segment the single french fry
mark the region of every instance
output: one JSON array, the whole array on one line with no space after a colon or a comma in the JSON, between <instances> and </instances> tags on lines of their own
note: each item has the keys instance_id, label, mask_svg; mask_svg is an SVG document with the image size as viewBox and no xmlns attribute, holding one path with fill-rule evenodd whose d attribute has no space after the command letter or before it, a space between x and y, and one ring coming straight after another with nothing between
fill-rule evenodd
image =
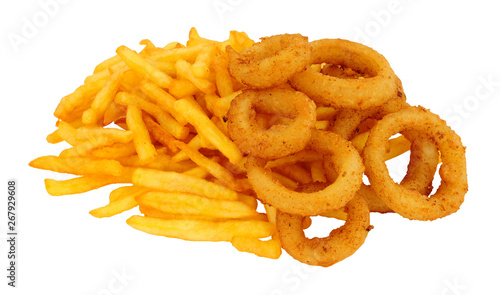
<instances>
[{"instance_id":1,"label":"single french fry","mask_svg":"<svg viewBox=\"0 0 500 295\"><path fill-rule=\"evenodd\" d=\"M386 161L396 157L410 150L411 146L411 142L404 137L404 136L400 135L400 136L393 138L389 140L389 151L387 151L385 155L385 159Z\"/></svg>"},{"instance_id":2,"label":"single french fry","mask_svg":"<svg viewBox=\"0 0 500 295\"><path fill-rule=\"evenodd\" d=\"M231 74L229 74L228 65L229 62L227 56L224 54L219 54L214 58L213 65L213 69L215 76L215 82L218 93L220 97L224 97L232 94L234 91Z\"/></svg>"},{"instance_id":3,"label":"single french fry","mask_svg":"<svg viewBox=\"0 0 500 295\"><path fill-rule=\"evenodd\" d=\"M29 165L34 168L49 170L62 173L68 173L78 175L97 174L112 175L116 176L120 175L124 172L124 168L118 161L109 159L97 159L82 157L65 158L54 156L42 156L30 162Z\"/></svg>"},{"instance_id":4,"label":"single french fry","mask_svg":"<svg viewBox=\"0 0 500 295\"><path fill-rule=\"evenodd\" d=\"M190 160L183 161L175 163L171 161L171 156L163 153L158 152L157 157L153 161L145 163L140 159L138 155L132 155L116 159L124 166L131 167L140 167L147 168L164 171L170 171L182 173L187 171L193 168L198 167L195 163Z\"/></svg>"},{"instance_id":5,"label":"single french fry","mask_svg":"<svg viewBox=\"0 0 500 295\"><path fill-rule=\"evenodd\" d=\"M185 175L191 176L202 179L206 179L210 174L207 170L201 167L195 167L193 168L188 170L184 172L181 173Z\"/></svg>"},{"instance_id":6,"label":"single french fry","mask_svg":"<svg viewBox=\"0 0 500 295\"><path fill-rule=\"evenodd\" d=\"M327 182L326 175L323 165L323 161L319 160L311 162L311 173L312 181L315 182Z\"/></svg>"},{"instance_id":7,"label":"single french fry","mask_svg":"<svg viewBox=\"0 0 500 295\"><path fill-rule=\"evenodd\" d=\"M151 190L148 189L143 187L132 185L128 186L125 186L119 187L110 192L109 197L109 201L110 203L128 196L132 195L135 197L134 198Z\"/></svg>"},{"instance_id":8,"label":"single french fry","mask_svg":"<svg viewBox=\"0 0 500 295\"><path fill-rule=\"evenodd\" d=\"M75 145L76 143L76 128L74 128L71 124L64 121L59 121L58 124L58 129L53 133L56 133L58 137L65 141L71 145Z\"/></svg>"},{"instance_id":9,"label":"single french fry","mask_svg":"<svg viewBox=\"0 0 500 295\"><path fill-rule=\"evenodd\" d=\"M194 77L199 78L205 79L209 78L210 74L210 67L217 51L216 46L207 46L203 48L197 56L195 62L192 64L191 69Z\"/></svg>"},{"instance_id":10,"label":"single french fry","mask_svg":"<svg viewBox=\"0 0 500 295\"><path fill-rule=\"evenodd\" d=\"M315 118L318 120L328 120L332 119L339 110L332 107L327 107L321 106L316 108L317 117Z\"/></svg>"},{"instance_id":11,"label":"single french fry","mask_svg":"<svg viewBox=\"0 0 500 295\"><path fill-rule=\"evenodd\" d=\"M274 232L274 228L270 223L259 220L238 220L218 221L196 220L189 220L175 219L167 220L135 215L127 219L127 224L134 228L150 234L195 241L229 241L236 236L246 236L258 238L264 238L270 236Z\"/></svg>"},{"instance_id":12,"label":"single french fry","mask_svg":"<svg viewBox=\"0 0 500 295\"><path fill-rule=\"evenodd\" d=\"M245 252L252 253L260 257L270 258L273 259L277 259L282 255L281 245L280 241L275 239L265 240L261 240L257 238L253 237L240 236L236 236L231 239L231 243L234 248L241 252Z\"/></svg>"},{"instance_id":13,"label":"single french fry","mask_svg":"<svg viewBox=\"0 0 500 295\"><path fill-rule=\"evenodd\" d=\"M150 62L136 52L132 50L125 46L120 46L116 51L119 56L124 60L128 67L136 71L146 78L152 81L158 85L163 88L168 88L173 79L150 63Z\"/></svg>"},{"instance_id":14,"label":"single french fry","mask_svg":"<svg viewBox=\"0 0 500 295\"><path fill-rule=\"evenodd\" d=\"M264 206L268 220L268 221L274 225L276 225L276 220L277 210L275 207L268 204L264 204Z\"/></svg>"},{"instance_id":15,"label":"single french fry","mask_svg":"<svg viewBox=\"0 0 500 295\"><path fill-rule=\"evenodd\" d=\"M170 220L173 219L196 220L222 221L222 219L206 215L179 214L169 213L161 211L157 209L151 208L147 206L141 205L139 203L139 209L142 214L144 214L145 217L149 217L161 219L166 219Z\"/></svg>"},{"instance_id":16,"label":"single french fry","mask_svg":"<svg viewBox=\"0 0 500 295\"><path fill-rule=\"evenodd\" d=\"M166 112L164 111L158 106L136 95L126 92L119 92L115 97L115 102L123 105L132 106L136 107L143 110L147 113L153 116L164 129L175 137L179 139L184 139L189 133L189 129L181 125Z\"/></svg>"},{"instance_id":17,"label":"single french fry","mask_svg":"<svg viewBox=\"0 0 500 295\"><path fill-rule=\"evenodd\" d=\"M114 56L105 60L96 66L94 70L94 73L100 73L106 70L110 67L122 61L121 57L117 55Z\"/></svg>"},{"instance_id":18,"label":"single french fry","mask_svg":"<svg viewBox=\"0 0 500 295\"><path fill-rule=\"evenodd\" d=\"M199 166L205 169L213 176L218 179L228 187L237 191L242 191L243 187L237 182L232 173L225 168L217 162L210 159L205 156L197 150L192 148L187 144L183 142L176 140L174 143L178 148L185 152L188 157Z\"/></svg>"},{"instance_id":19,"label":"single french fry","mask_svg":"<svg viewBox=\"0 0 500 295\"><path fill-rule=\"evenodd\" d=\"M201 137L198 135L197 135L191 139L187 145L191 148L195 150L199 150L202 146L201 141L202 143ZM184 151L181 150L171 158L173 162L178 162L189 159L189 157Z\"/></svg>"},{"instance_id":20,"label":"single french fry","mask_svg":"<svg viewBox=\"0 0 500 295\"><path fill-rule=\"evenodd\" d=\"M255 210L244 203L239 201L222 200L218 199L212 199L191 194L184 193L166 192L153 191L137 196L136 201L141 205L147 206L167 213L178 214L207 215L218 218L240 218L252 216L259 214Z\"/></svg>"},{"instance_id":21,"label":"single french fry","mask_svg":"<svg viewBox=\"0 0 500 295\"><path fill-rule=\"evenodd\" d=\"M116 142L125 143L129 142L133 139L134 135L133 131L128 130L124 130L115 128L89 127L84 127L79 128L75 130L75 137L77 141L89 141L98 138L102 137L107 138L111 141Z\"/></svg>"},{"instance_id":22,"label":"single french fry","mask_svg":"<svg viewBox=\"0 0 500 295\"><path fill-rule=\"evenodd\" d=\"M104 113L114 99L114 96L118 90L119 84L123 78L124 70L119 70L111 75L110 79L106 83L103 87L96 95L92 102L91 107L84 112L82 116L82 121L84 125L90 125L100 123L102 122Z\"/></svg>"},{"instance_id":23,"label":"single french fry","mask_svg":"<svg viewBox=\"0 0 500 295\"><path fill-rule=\"evenodd\" d=\"M217 102L214 107L214 115L215 115L220 118L225 117L228 111L229 111L230 105L233 99L237 97L238 95L242 93L242 91L237 91L229 94L225 96L221 96L221 97Z\"/></svg>"},{"instance_id":24,"label":"single french fry","mask_svg":"<svg viewBox=\"0 0 500 295\"><path fill-rule=\"evenodd\" d=\"M229 159L231 163L238 163L242 158L242 153L234 143L208 118L192 100L180 99L175 104L175 109L180 113L182 113L186 120L194 126L199 134L209 141L223 154Z\"/></svg>"},{"instance_id":25,"label":"single french fry","mask_svg":"<svg viewBox=\"0 0 500 295\"><path fill-rule=\"evenodd\" d=\"M134 134L133 141L135 147L140 160L145 163L153 161L157 155L156 149L152 143L150 138L149 133L143 121L142 116L142 112L139 108L134 105L129 105L127 110L127 114L126 121L129 128Z\"/></svg>"},{"instance_id":26,"label":"single french fry","mask_svg":"<svg viewBox=\"0 0 500 295\"><path fill-rule=\"evenodd\" d=\"M238 200L246 204L254 210L256 210L258 206L258 202L256 197L249 195L241 193L239 193L238 196Z\"/></svg>"},{"instance_id":27,"label":"single french fry","mask_svg":"<svg viewBox=\"0 0 500 295\"><path fill-rule=\"evenodd\" d=\"M60 135L59 137L58 130L60 129L56 129L56 130L48 135L47 134L46 141L49 143L54 144L59 143L63 141L64 141L61 137Z\"/></svg>"},{"instance_id":28,"label":"single french fry","mask_svg":"<svg viewBox=\"0 0 500 295\"><path fill-rule=\"evenodd\" d=\"M309 162L319 160L323 160L323 155L311 150L304 150L294 154L281 158L275 160L269 161L266 163L265 168L272 168L285 165L292 164L299 162Z\"/></svg>"},{"instance_id":29,"label":"single french fry","mask_svg":"<svg viewBox=\"0 0 500 295\"><path fill-rule=\"evenodd\" d=\"M106 126L122 118L126 118L126 106L118 104L113 101L105 111L103 115L103 125Z\"/></svg>"},{"instance_id":30,"label":"single french fry","mask_svg":"<svg viewBox=\"0 0 500 295\"><path fill-rule=\"evenodd\" d=\"M228 38L229 44L234 50L238 52L242 51L242 50L251 46L255 43L252 39L251 40L245 32L234 31L230 31L229 40Z\"/></svg>"},{"instance_id":31,"label":"single french fry","mask_svg":"<svg viewBox=\"0 0 500 295\"><path fill-rule=\"evenodd\" d=\"M276 172L272 172L272 176L277 180L284 186L290 189L295 190L299 185L297 182L281 174Z\"/></svg>"},{"instance_id":32,"label":"single french fry","mask_svg":"<svg viewBox=\"0 0 500 295\"><path fill-rule=\"evenodd\" d=\"M146 126L152 137L164 146L169 148L173 152L178 152L179 149L176 144L177 140L157 123L147 114L143 114L143 119Z\"/></svg>"},{"instance_id":33,"label":"single french fry","mask_svg":"<svg viewBox=\"0 0 500 295\"><path fill-rule=\"evenodd\" d=\"M108 217L113 216L131 209L137 206L137 203L133 195L129 195L122 198L111 202L105 206L94 209L89 212L92 216L99 218Z\"/></svg>"},{"instance_id":34,"label":"single french fry","mask_svg":"<svg viewBox=\"0 0 500 295\"><path fill-rule=\"evenodd\" d=\"M181 192L194 194L205 197L218 199L233 200L238 200L238 193L224 186L205 180L175 172L161 171L150 169L139 168L133 173L132 180L133 184L146 187L153 189L170 192Z\"/></svg>"},{"instance_id":35,"label":"single french fry","mask_svg":"<svg viewBox=\"0 0 500 295\"><path fill-rule=\"evenodd\" d=\"M180 59L186 60L186 61L191 63L195 61L196 57L199 53L206 46L203 44L200 45L190 46L189 47L175 48L168 50L164 50L160 52L154 54L149 58L152 60L163 61L167 61L174 62Z\"/></svg>"},{"instance_id":36,"label":"single french fry","mask_svg":"<svg viewBox=\"0 0 500 295\"><path fill-rule=\"evenodd\" d=\"M212 40L200 37L200 36L197 31L196 28L192 27L189 32L189 38L186 44L187 46L204 45L214 45L219 43L219 42Z\"/></svg>"},{"instance_id":37,"label":"single french fry","mask_svg":"<svg viewBox=\"0 0 500 295\"><path fill-rule=\"evenodd\" d=\"M407 140L404 136L400 135L399 137L393 138L389 140L389 148L384 156L386 161L396 157L410 150L411 146L411 142ZM369 135L369 131L366 131L355 136L351 141L353 145L358 151L360 153L362 153Z\"/></svg>"},{"instance_id":38,"label":"single french fry","mask_svg":"<svg viewBox=\"0 0 500 295\"><path fill-rule=\"evenodd\" d=\"M125 172L122 176L100 175L86 175L66 180L45 179L45 186L46 190L50 195L55 196L60 196L64 195L77 194L86 192L106 186L111 184L122 183L131 183L131 178Z\"/></svg>"},{"instance_id":39,"label":"single french fry","mask_svg":"<svg viewBox=\"0 0 500 295\"><path fill-rule=\"evenodd\" d=\"M336 209L338 210L334 210L321 214L321 216L335 218L341 220L347 220L347 213L342 209Z\"/></svg>"},{"instance_id":40,"label":"single french fry","mask_svg":"<svg viewBox=\"0 0 500 295\"><path fill-rule=\"evenodd\" d=\"M170 61L164 61L150 60L150 63L158 69L160 70L169 76L174 77L178 74L177 73L175 67L175 63Z\"/></svg>"},{"instance_id":41,"label":"single french fry","mask_svg":"<svg viewBox=\"0 0 500 295\"><path fill-rule=\"evenodd\" d=\"M369 133L368 131L359 134L354 137L351 141L353 145L358 151L361 154L363 151L367 140L369 135Z\"/></svg>"},{"instance_id":42,"label":"single french fry","mask_svg":"<svg viewBox=\"0 0 500 295\"><path fill-rule=\"evenodd\" d=\"M191 82L199 89L203 92L207 94L214 94L216 89L215 85L208 80L203 78L199 78L195 76L192 70L192 66L187 61L179 59L181 60L177 60L175 64L177 75Z\"/></svg>"},{"instance_id":43,"label":"single french fry","mask_svg":"<svg viewBox=\"0 0 500 295\"><path fill-rule=\"evenodd\" d=\"M184 79L175 79L171 84L169 88L168 89L170 94L174 96L176 98L183 98L194 95L201 92L201 90L196 87L191 81Z\"/></svg>"},{"instance_id":44,"label":"single french fry","mask_svg":"<svg viewBox=\"0 0 500 295\"><path fill-rule=\"evenodd\" d=\"M124 143L118 142L110 145L95 148L88 152L88 155L92 157L98 158L117 159L133 155L137 152L133 143L134 142L128 142Z\"/></svg>"},{"instance_id":45,"label":"single french fry","mask_svg":"<svg viewBox=\"0 0 500 295\"><path fill-rule=\"evenodd\" d=\"M109 198L110 200L108 204L102 207L94 209L89 212L92 216L100 218L105 217L110 217L126 211L131 209L137 206L136 197L148 192L148 189L142 187L132 186L127 186L123 187L119 187L111 192Z\"/></svg>"},{"instance_id":46,"label":"single french fry","mask_svg":"<svg viewBox=\"0 0 500 295\"><path fill-rule=\"evenodd\" d=\"M299 165L295 164L290 164L286 165L280 166L273 168L273 170L293 180L298 183L302 184L306 184L312 182L312 177L309 171Z\"/></svg>"},{"instance_id":47,"label":"single french fry","mask_svg":"<svg viewBox=\"0 0 500 295\"><path fill-rule=\"evenodd\" d=\"M317 120L315 123L315 128L319 130L327 130L330 125L330 121L326 120Z\"/></svg>"},{"instance_id":48,"label":"single french fry","mask_svg":"<svg viewBox=\"0 0 500 295\"><path fill-rule=\"evenodd\" d=\"M176 99L170 94L155 84L147 80L143 80L140 84L141 90L159 106L163 110L169 113L183 126L187 124L187 122L181 114L177 113L174 106Z\"/></svg>"}]
</instances>

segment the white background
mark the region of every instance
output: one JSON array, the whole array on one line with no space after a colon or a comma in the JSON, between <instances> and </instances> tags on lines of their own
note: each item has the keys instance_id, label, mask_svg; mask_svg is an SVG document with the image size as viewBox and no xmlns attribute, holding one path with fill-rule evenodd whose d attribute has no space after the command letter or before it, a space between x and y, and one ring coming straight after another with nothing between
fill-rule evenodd
<instances>
[{"instance_id":1,"label":"white background","mask_svg":"<svg viewBox=\"0 0 500 295\"><path fill-rule=\"evenodd\" d=\"M235 294L500 294L499 218L498 155L497 137L500 82L498 30L500 26L498 10L491 1L380 0L376 1L271 1L228 0L184 1L129 1L26 0L22 1L3 1L0 5L1 176L0 227L0 294L9 294ZM106 204L110 187L81 195L51 197L44 191L43 178L65 179L64 175L28 168L29 161L39 156L59 153L64 146L47 144L44 137L54 130L55 119L52 114L61 97L76 89L99 62L113 55L116 48L122 44L140 50L139 41L146 37L159 46L174 41L186 42L189 29L194 26L204 38L227 40L229 30L246 31L252 39L280 33L301 33L313 40L321 38L344 38L365 43L383 54L402 80L410 104L422 105L441 115L461 136L467 148L469 192L460 211L446 218L431 222L410 221L395 215L372 214L373 229L359 252L330 268L309 267L294 261L285 252L279 260L264 259L236 251L227 243L196 243L148 235L130 228L124 220L136 211L105 219L97 219L88 214L89 210ZM18 180L18 289L7 287L6 199L7 181L10 177Z\"/></svg>"}]
</instances>

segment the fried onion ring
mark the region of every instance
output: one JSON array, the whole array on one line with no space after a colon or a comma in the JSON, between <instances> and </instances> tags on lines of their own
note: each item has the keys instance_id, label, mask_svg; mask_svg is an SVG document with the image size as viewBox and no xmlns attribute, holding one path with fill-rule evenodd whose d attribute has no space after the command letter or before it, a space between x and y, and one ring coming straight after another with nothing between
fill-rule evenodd
<instances>
[{"instance_id":1,"label":"fried onion ring","mask_svg":"<svg viewBox=\"0 0 500 295\"><path fill-rule=\"evenodd\" d=\"M418 220L433 220L447 216L457 211L462 203L468 188L466 168L465 149L459 136L438 116L423 107L409 107L395 113L389 114L375 124L370 133L364 152L364 161L366 168L366 172L372 188L378 197L397 213L406 218ZM428 136L436 145L441 154L442 164L438 172L441 178L441 184L435 193L429 197L415 190L396 183L391 178L384 160L384 155L388 139L393 135L407 130Z\"/></svg>"},{"instance_id":2,"label":"fried onion ring","mask_svg":"<svg viewBox=\"0 0 500 295\"><path fill-rule=\"evenodd\" d=\"M338 112L331 122L329 131L339 134L344 138L350 140L356 135L360 124L369 119L381 120L386 114L392 113L409 106L410 105L400 98L395 98L380 106L364 110L344 109Z\"/></svg>"},{"instance_id":3,"label":"fried onion ring","mask_svg":"<svg viewBox=\"0 0 500 295\"><path fill-rule=\"evenodd\" d=\"M303 70L308 66L311 52L311 48L308 42L308 38L304 37L299 34L283 34L261 39L262 41L251 46L238 53L232 47L228 46L226 50L229 60L229 72L234 78L243 84L252 88L261 89L285 83L295 74Z\"/></svg>"},{"instance_id":4,"label":"fried onion ring","mask_svg":"<svg viewBox=\"0 0 500 295\"><path fill-rule=\"evenodd\" d=\"M277 159L304 149L309 142L316 119L315 103L301 92L283 89L273 89L271 90L245 90L232 101L227 115L228 121L228 134L242 152L265 159ZM271 114L295 118L290 124L280 124L274 125L267 129L256 121L256 111L269 112L273 112Z\"/></svg>"},{"instance_id":5,"label":"fried onion ring","mask_svg":"<svg viewBox=\"0 0 500 295\"><path fill-rule=\"evenodd\" d=\"M367 203L361 195L357 194L345 206L347 213L347 219L344 225L339 228L332 230L328 236L323 238L314 238L310 239L306 238L302 227L304 216L285 213L278 210L276 217L276 224L277 230L283 249L294 258L306 264L327 267L332 265L350 256L358 250L364 242L371 227L370 222L369 209Z\"/></svg>"},{"instance_id":6,"label":"fried onion ring","mask_svg":"<svg viewBox=\"0 0 500 295\"><path fill-rule=\"evenodd\" d=\"M296 89L303 92L316 102L337 108L366 109L370 107L381 105L388 100L397 96L398 90L397 77L386 59L380 54L371 48L361 44L341 39L322 39L310 43L312 48L311 64L319 64L324 63L342 66L363 74L367 74L369 78L355 79L344 79L322 74L310 68L296 74L290 79L291 85Z\"/></svg>"},{"instance_id":7,"label":"fried onion ring","mask_svg":"<svg viewBox=\"0 0 500 295\"><path fill-rule=\"evenodd\" d=\"M350 142L346 141L336 134L330 132L315 130L312 135L311 139L310 148L324 155L330 155L330 161L339 176L330 184L324 189L316 192L308 193L304 193L290 190L286 188L273 178L270 169L265 167L267 161L255 157L249 156L246 164L247 172L247 176L255 191L258 199L265 203L269 204L284 212L295 214L314 216L343 207L355 194L361 185L364 169L360 155Z\"/></svg>"}]
</instances>

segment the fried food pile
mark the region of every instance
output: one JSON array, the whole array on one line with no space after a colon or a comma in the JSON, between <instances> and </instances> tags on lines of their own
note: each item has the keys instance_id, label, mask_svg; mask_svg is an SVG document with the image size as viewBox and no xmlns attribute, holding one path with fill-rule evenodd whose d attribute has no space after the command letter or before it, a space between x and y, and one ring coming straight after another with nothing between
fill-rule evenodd
<instances>
[{"instance_id":1,"label":"fried food pile","mask_svg":"<svg viewBox=\"0 0 500 295\"><path fill-rule=\"evenodd\" d=\"M371 228L370 217L371 212L395 213L409 219L430 220L444 217L458 210L468 189L464 148L458 135L437 115L422 107L408 105L401 82L383 56L367 46L341 39L310 40L299 34L285 34L262 38L257 44L242 32L231 31L227 40L221 42L202 38L193 27L185 45L175 41L159 48L148 40L140 41L143 48L140 53L121 45L116 51L116 55L97 65L93 73L72 93L62 98L54 113L57 129L46 137L49 143L67 142L70 146L56 156L42 156L29 163L31 167L78 175L66 180L45 179L46 191L54 196L82 193L113 184L124 184L112 190L105 205L89 212L96 217L109 217L138 207L141 214L131 216L126 222L132 227L150 234L195 241L229 241L237 250L276 259L281 255L282 248L297 260L311 265L330 266L352 255L364 242ZM323 216L345 220L345 224L323 238L307 238L303 231L311 225L311 216ZM411 151L407 174L399 184L391 178L385 161ZM438 169L442 183L433 195L432 184ZM371 184L362 183L365 174Z\"/></svg>"}]
</instances>

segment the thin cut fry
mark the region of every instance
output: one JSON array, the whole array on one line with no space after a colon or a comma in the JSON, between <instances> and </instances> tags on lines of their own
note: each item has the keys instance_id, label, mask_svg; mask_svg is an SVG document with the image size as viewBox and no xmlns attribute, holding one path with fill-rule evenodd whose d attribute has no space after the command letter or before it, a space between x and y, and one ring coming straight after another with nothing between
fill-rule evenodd
<instances>
[{"instance_id":1,"label":"thin cut fry","mask_svg":"<svg viewBox=\"0 0 500 295\"><path fill-rule=\"evenodd\" d=\"M127 110L127 124L130 129L134 134L133 142L140 160L144 163L147 163L153 161L157 155L156 149L152 143L147 129L142 119L142 111L138 108L136 106L130 105Z\"/></svg>"},{"instance_id":2,"label":"thin cut fry","mask_svg":"<svg viewBox=\"0 0 500 295\"><path fill-rule=\"evenodd\" d=\"M264 238L270 236L274 232L274 228L270 223L259 220L238 220L218 221L196 220L178 220L174 219L168 220L134 215L127 220L127 223L134 228L151 234L194 241L231 241L232 238L238 236L246 236L258 238Z\"/></svg>"},{"instance_id":3,"label":"thin cut fry","mask_svg":"<svg viewBox=\"0 0 500 295\"><path fill-rule=\"evenodd\" d=\"M29 165L35 168L49 170L62 173L68 173L78 175L97 174L112 175L117 176L124 173L124 168L118 161L109 159L97 159L81 157L63 158L55 156L42 156L30 162Z\"/></svg>"},{"instance_id":4,"label":"thin cut fry","mask_svg":"<svg viewBox=\"0 0 500 295\"><path fill-rule=\"evenodd\" d=\"M218 218L240 218L253 216L258 214L254 209L242 202L238 201L212 199L191 194L171 192L163 192L153 191L141 195L136 198L137 202L141 205L147 206L167 213L178 214L207 215Z\"/></svg>"},{"instance_id":5,"label":"thin cut fry","mask_svg":"<svg viewBox=\"0 0 500 295\"><path fill-rule=\"evenodd\" d=\"M132 183L137 185L159 190L170 192L182 192L195 194L210 198L230 200L237 200L238 196L237 192L221 185L201 179L175 172L169 172L138 168L132 176Z\"/></svg>"},{"instance_id":6,"label":"thin cut fry","mask_svg":"<svg viewBox=\"0 0 500 295\"><path fill-rule=\"evenodd\" d=\"M183 114L187 121L192 124L201 135L208 140L229 159L231 163L238 163L242 158L242 153L232 141L207 117L193 101L185 99L180 99L175 103L175 107L178 112Z\"/></svg>"},{"instance_id":7,"label":"thin cut fry","mask_svg":"<svg viewBox=\"0 0 500 295\"><path fill-rule=\"evenodd\" d=\"M157 68L148 61L143 57L138 54L134 51L125 46L120 46L116 51L119 56L123 59L128 66L136 71L142 75L146 78L152 81L158 85L163 88L168 88L173 79Z\"/></svg>"}]
</instances>

